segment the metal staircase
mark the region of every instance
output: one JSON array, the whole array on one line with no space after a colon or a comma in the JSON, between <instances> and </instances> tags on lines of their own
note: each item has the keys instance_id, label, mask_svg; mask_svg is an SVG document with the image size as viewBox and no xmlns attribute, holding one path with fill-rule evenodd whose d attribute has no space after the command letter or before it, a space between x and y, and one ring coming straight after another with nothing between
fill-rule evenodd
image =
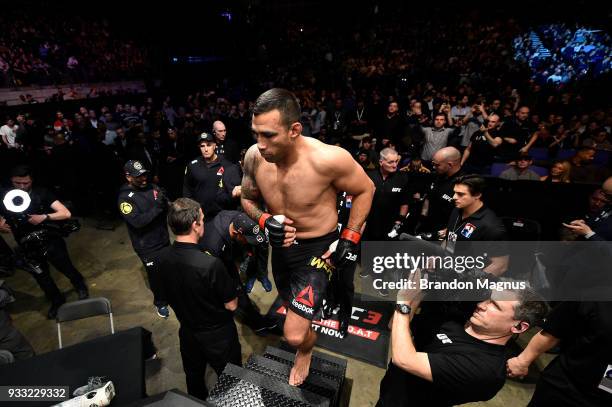
<instances>
[{"instance_id":1,"label":"metal staircase","mask_svg":"<svg viewBox=\"0 0 612 407\"><path fill-rule=\"evenodd\" d=\"M303 407L311 406L324 407L335 407L339 406L345 377L347 364L346 360L315 351L312 358L309 375L305 382L299 387L289 386L288 381L289 374L294 361L295 353L274 347L268 346L265 350L263 355L251 355L244 368L228 364L219 378L207 401L211 404L220 407L271 407L275 406L282 407L288 406Z\"/></svg>"}]
</instances>

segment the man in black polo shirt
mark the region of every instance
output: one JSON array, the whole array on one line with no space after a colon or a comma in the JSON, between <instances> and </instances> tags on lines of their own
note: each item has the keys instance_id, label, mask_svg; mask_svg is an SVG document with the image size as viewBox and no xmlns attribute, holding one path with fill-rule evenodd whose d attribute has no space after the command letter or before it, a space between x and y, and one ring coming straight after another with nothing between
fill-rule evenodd
<instances>
[{"instance_id":1,"label":"man in black polo shirt","mask_svg":"<svg viewBox=\"0 0 612 407\"><path fill-rule=\"evenodd\" d=\"M387 148L380 151L380 168L366 172L374 183L376 189L371 208L366 224L363 240L368 241L385 241L397 236L408 214L410 197L407 173L397 171L400 159L400 155L393 149ZM361 277L367 277L364 267L360 272ZM381 294L386 296L386 290L382 290Z\"/></svg>"},{"instance_id":2,"label":"man in black polo shirt","mask_svg":"<svg viewBox=\"0 0 612 407\"><path fill-rule=\"evenodd\" d=\"M206 232L199 243L203 250L217 257L222 261L230 276L234 281L238 294L238 313L246 324L257 334L264 334L266 330L274 329L278 323L261 315L249 298L241 281L236 264L237 257L242 253L241 245L254 256L257 249L268 251L268 240L263 230L260 230L259 226L243 212L235 211L220 211L215 218L205 223ZM266 255L264 269L267 274L267 257Z\"/></svg>"},{"instance_id":3,"label":"man in black polo shirt","mask_svg":"<svg viewBox=\"0 0 612 407\"><path fill-rule=\"evenodd\" d=\"M403 223L408 213L408 207L410 196L408 182L408 178L405 173L397 171L400 158L399 154L392 148L386 148L380 151L380 168L366 172L374 183L376 188L375 194L373 199L372 208L368 217L364 236L364 240L377 241L390 240L389 234L394 229L398 230Z\"/></svg>"},{"instance_id":4,"label":"man in black polo shirt","mask_svg":"<svg viewBox=\"0 0 612 407\"><path fill-rule=\"evenodd\" d=\"M473 254L473 242L478 242L486 248L482 253L487 253L488 263L483 271L498 276L502 275L507 269L508 263L508 257L503 244L491 243L497 241L502 241L506 239L506 233L503 224L493 211L485 206L482 197L485 185L484 179L475 175L466 175L456 179L453 189L454 193L453 198L455 207L450 216L446 229L440 232L445 238L445 246L447 251L456 255L463 254Z\"/></svg>"},{"instance_id":5,"label":"man in black polo shirt","mask_svg":"<svg viewBox=\"0 0 612 407\"><path fill-rule=\"evenodd\" d=\"M450 215L455 206L453 199L454 192L453 189L456 179L463 175L461 164L461 153L454 147L446 147L437 151L433 156L432 163L437 175L431 185L424 204L422 214L427 217L427 226L429 230L436 232L446 227Z\"/></svg>"},{"instance_id":6,"label":"man in black polo shirt","mask_svg":"<svg viewBox=\"0 0 612 407\"><path fill-rule=\"evenodd\" d=\"M444 320L431 332L417 332L413 341L410 321L421 300L422 296L418 289L420 273L416 271L413 276L417 289L399 293L391 331L392 360L380 385L380 397L376 407L426 406L431 407L451 406L470 402L490 400L503 387L505 380L506 345L513 336L525 332L545 317L547 309L546 304L530 290L496 292L488 299L477 304L467 321ZM420 345L415 346L416 339Z\"/></svg>"},{"instance_id":7,"label":"man in black polo shirt","mask_svg":"<svg viewBox=\"0 0 612 407\"><path fill-rule=\"evenodd\" d=\"M199 146L202 156L190 162L187 166L184 181L183 196L196 200L206 212L206 216L210 220L220 211L224 209L235 209L239 203L241 178L239 168L216 153L216 140L210 133L201 133L199 140Z\"/></svg>"},{"instance_id":8,"label":"man in black polo shirt","mask_svg":"<svg viewBox=\"0 0 612 407\"><path fill-rule=\"evenodd\" d=\"M173 245L163 250L159 260L159 271L162 290L160 297L166 300L173 309L180 324L179 335L181 356L186 378L188 394L204 400L208 394L204 378L206 365L210 364L217 374L221 373L227 363L241 365L241 349L232 313L236 310L238 303L236 285L219 259L202 251L198 243L204 232L204 216L199 204L189 198L179 198L169 206L168 223L176 238Z\"/></svg>"},{"instance_id":9,"label":"man in black polo shirt","mask_svg":"<svg viewBox=\"0 0 612 407\"><path fill-rule=\"evenodd\" d=\"M529 404L530 407L569 407L574 406L607 407L612 405L612 388L605 384L604 376L612 369L612 347L609 342L612 337L612 302L562 302L555 307L542 326L542 330L532 338L527 346L519 356L508 360L508 377L524 377L528 372L529 365L543 353L561 344L561 352L543 371L536 385L536 389Z\"/></svg>"}]
</instances>

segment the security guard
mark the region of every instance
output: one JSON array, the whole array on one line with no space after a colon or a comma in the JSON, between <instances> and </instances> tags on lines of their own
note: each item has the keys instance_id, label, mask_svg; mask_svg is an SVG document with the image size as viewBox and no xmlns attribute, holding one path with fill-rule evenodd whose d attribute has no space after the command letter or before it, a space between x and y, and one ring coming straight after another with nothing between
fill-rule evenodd
<instances>
[{"instance_id":1,"label":"security guard","mask_svg":"<svg viewBox=\"0 0 612 407\"><path fill-rule=\"evenodd\" d=\"M363 241L384 241L389 240L397 236L409 212L410 190L406 173L397 171L400 159L400 155L393 148L386 148L380 151L380 168L368 171L368 175L373 181L376 188L370 213L367 219ZM360 277L368 276L366 268L361 268ZM380 290L383 296L388 294L386 290Z\"/></svg>"},{"instance_id":2,"label":"security guard","mask_svg":"<svg viewBox=\"0 0 612 407\"><path fill-rule=\"evenodd\" d=\"M266 330L270 330L276 327L277 322L269 319L261 315L249 298L241 282L235 260L241 251L239 245L245 246L247 250L253 252L257 249L268 250L268 240L265 234L253 220L248 217L245 213L237 211L220 211L215 218L205 223L205 233L199 243L203 250L222 260L229 274L236 284L238 295L238 313L243 319L245 324L249 326L256 334L264 334Z\"/></svg>"},{"instance_id":3,"label":"security guard","mask_svg":"<svg viewBox=\"0 0 612 407\"><path fill-rule=\"evenodd\" d=\"M33 181L30 168L21 164L11 171L11 182L14 189L6 193L0 203L0 231L6 232L11 231L20 248L28 259L37 264L32 273L37 282L52 304L48 312L47 317L52 320L56 317L58 308L65 302L65 298L56 285L50 274L49 263L70 279L78 294L79 299L88 298L89 294L83 277L73 264L69 256L65 242L57 227L57 222L70 219L71 213L50 191L41 187L33 187ZM16 190L25 191L25 197L13 197Z\"/></svg>"},{"instance_id":4,"label":"security guard","mask_svg":"<svg viewBox=\"0 0 612 407\"><path fill-rule=\"evenodd\" d=\"M202 400L206 400L208 393L204 380L207 363L220 375L227 362L241 366L241 348L232 313L237 309L238 301L235 281L230 277L221 260L202 251L198 243L204 233L204 216L199 204L191 199L180 198L170 204L168 212L168 223L177 240L169 247L164 249L159 258L159 275L162 289L161 295L173 309L180 324L179 334L181 355L189 394Z\"/></svg>"},{"instance_id":5,"label":"security guard","mask_svg":"<svg viewBox=\"0 0 612 407\"><path fill-rule=\"evenodd\" d=\"M157 185L148 183L148 171L139 161L129 160L124 167L127 183L121 187L118 198L119 210L127 225L128 231L134 250L142 262L147 273L150 287L154 297L154 301L159 317L168 318L169 314L167 303L159 298L156 265L158 255L160 250L170 245L169 235L167 230L166 217L168 201L163 192Z\"/></svg>"},{"instance_id":6,"label":"security guard","mask_svg":"<svg viewBox=\"0 0 612 407\"><path fill-rule=\"evenodd\" d=\"M455 147L446 147L437 151L433 156L432 163L437 176L433 181L427 194L424 204L422 215L426 216L427 230L436 232L446 227L450 215L455 206L453 199L453 188L457 179L464 174L461 165L461 153Z\"/></svg>"},{"instance_id":7,"label":"security guard","mask_svg":"<svg viewBox=\"0 0 612 407\"><path fill-rule=\"evenodd\" d=\"M187 166L184 180L183 195L199 202L206 214L208 220L212 219L220 211L224 209L233 209L237 206L240 193L241 176L239 168L216 153L216 140L210 133L201 133L199 140L199 146L202 156L190 162Z\"/></svg>"}]
</instances>

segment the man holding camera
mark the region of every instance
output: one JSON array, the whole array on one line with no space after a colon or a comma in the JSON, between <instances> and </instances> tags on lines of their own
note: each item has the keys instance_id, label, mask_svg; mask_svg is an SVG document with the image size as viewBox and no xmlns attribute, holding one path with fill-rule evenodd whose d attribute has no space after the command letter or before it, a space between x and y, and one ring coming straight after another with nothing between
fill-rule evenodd
<instances>
[{"instance_id":1,"label":"man holding camera","mask_svg":"<svg viewBox=\"0 0 612 407\"><path fill-rule=\"evenodd\" d=\"M154 301L159 317L168 318L169 314L167 303L159 298L157 279L157 258L160 250L170 245L169 236L166 223L166 216L168 205L168 200L162 190L157 185L148 183L148 171L139 161L129 160L124 167L127 182L120 190L118 200L119 210L127 225L128 231L134 250L142 262L147 273L150 287L154 297Z\"/></svg>"},{"instance_id":2,"label":"man holding camera","mask_svg":"<svg viewBox=\"0 0 612 407\"><path fill-rule=\"evenodd\" d=\"M71 213L50 191L41 187L34 187L31 171L29 167L21 165L14 168L11 172L11 182L14 189L3 195L3 199L0 205L0 231L5 233L12 232L26 260L36 265L33 269L32 274L43 291L52 304L47 315L49 319L54 319L60 306L65 302L65 297L60 291L50 275L49 262L68 278L77 291L79 300L88 298L89 294L83 277L73 264L69 256L65 242L56 222L71 219ZM15 196L14 190L24 191L27 195Z\"/></svg>"},{"instance_id":3,"label":"man holding camera","mask_svg":"<svg viewBox=\"0 0 612 407\"><path fill-rule=\"evenodd\" d=\"M415 289L400 291L392 323L391 344L392 359L380 386L380 397L376 407L427 406L451 406L469 402L490 400L504 386L506 371L506 346L513 336L523 333L543 319L547 312L547 305L531 290L494 292L489 299L478 303L468 320L458 321L451 315L442 319L434 332L417 332L413 340L410 324L411 320L423 297L423 293L419 288L420 272L416 271L411 277Z\"/></svg>"}]
</instances>

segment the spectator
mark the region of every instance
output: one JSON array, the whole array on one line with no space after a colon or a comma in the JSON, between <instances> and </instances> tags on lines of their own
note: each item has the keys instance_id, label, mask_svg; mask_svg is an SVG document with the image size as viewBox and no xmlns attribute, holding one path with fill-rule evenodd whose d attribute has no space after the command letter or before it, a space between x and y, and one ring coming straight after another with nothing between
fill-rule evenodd
<instances>
[{"instance_id":1,"label":"spectator","mask_svg":"<svg viewBox=\"0 0 612 407\"><path fill-rule=\"evenodd\" d=\"M513 181L520 180L536 181L540 181L540 176L529 168L533 163L533 158L528 154L521 154L517 160L515 165L511 165L510 167L502 172L499 177L502 179Z\"/></svg>"},{"instance_id":2,"label":"spectator","mask_svg":"<svg viewBox=\"0 0 612 407\"><path fill-rule=\"evenodd\" d=\"M490 173L491 166L495 159L496 153L503 142L499 129L500 127L499 116L493 114L490 115L486 126L481 126L480 130L472 135L470 142L462 155L461 164L465 169L467 173L486 174Z\"/></svg>"},{"instance_id":3,"label":"spectator","mask_svg":"<svg viewBox=\"0 0 612 407\"><path fill-rule=\"evenodd\" d=\"M576 155L570 158L571 167L570 178L571 182L590 183L595 183L602 182L606 177L607 170L604 168L594 164L594 159L596 150L592 147L581 147L576 153Z\"/></svg>"},{"instance_id":4,"label":"spectator","mask_svg":"<svg viewBox=\"0 0 612 407\"><path fill-rule=\"evenodd\" d=\"M539 180L550 182L554 182L567 183L572 182L570 181L571 167L571 163L568 161L563 160L557 161L551 167L549 175L543 176Z\"/></svg>"},{"instance_id":5,"label":"spectator","mask_svg":"<svg viewBox=\"0 0 612 407\"><path fill-rule=\"evenodd\" d=\"M20 149L21 145L17 141L17 132L19 127L12 118L7 118L4 125L0 127L0 135L5 148L12 149Z\"/></svg>"},{"instance_id":6,"label":"spectator","mask_svg":"<svg viewBox=\"0 0 612 407\"><path fill-rule=\"evenodd\" d=\"M447 146L449 138L455 131L455 129L445 127L446 122L448 119L449 124L452 125L452 120L449 115L450 108L446 106L443 107L444 111L436 114L434 118L434 123L433 127L424 127L422 128L424 135L424 142L421 154L421 159L427 162L431 161L435 152Z\"/></svg>"},{"instance_id":7,"label":"spectator","mask_svg":"<svg viewBox=\"0 0 612 407\"><path fill-rule=\"evenodd\" d=\"M601 128L596 131L594 135L584 140L583 146L587 147L591 147L597 150L612 151L612 144L609 139L609 134L605 129Z\"/></svg>"}]
</instances>

